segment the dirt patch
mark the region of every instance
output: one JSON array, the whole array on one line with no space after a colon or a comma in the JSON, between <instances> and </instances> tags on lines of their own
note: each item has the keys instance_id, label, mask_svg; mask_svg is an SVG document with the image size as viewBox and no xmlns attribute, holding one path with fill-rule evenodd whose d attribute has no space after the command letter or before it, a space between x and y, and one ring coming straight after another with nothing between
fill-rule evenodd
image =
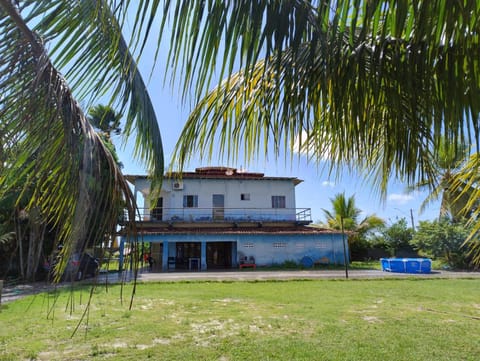
<instances>
[{"instance_id":1,"label":"dirt patch","mask_svg":"<svg viewBox=\"0 0 480 361\"><path fill-rule=\"evenodd\" d=\"M59 288L65 287L68 285L54 285L50 283L42 282L34 282L36 283L21 284L6 286L3 287L1 298L1 303L6 303L10 302L32 295L53 291Z\"/></svg>"}]
</instances>

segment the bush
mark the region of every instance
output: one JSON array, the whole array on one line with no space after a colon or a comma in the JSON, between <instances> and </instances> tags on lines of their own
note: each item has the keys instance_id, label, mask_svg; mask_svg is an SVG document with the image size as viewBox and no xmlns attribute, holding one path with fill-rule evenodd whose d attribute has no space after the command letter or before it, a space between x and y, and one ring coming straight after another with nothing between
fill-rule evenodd
<instances>
[{"instance_id":1,"label":"bush","mask_svg":"<svg viewBox=\"0 0 480 361\"><path fill-rule=\"evenodd\" d=\"M414 249L410 243L413 237L414 231L412 228L408 227L407 222L405 218L401 218L391 225L390 227L386 228L381 232L389 253L390 253L390 256L403 257L411 257L417 255Z\"/></svg>"},{"instance_id":2,"label":"bush","mask_svg":"<svg viewBox=\"0 0 480 361\"><path fill-rule=\"evenodd\" d=\"M300 267L300 265L296 262L293 260L286 260L281 264L281 268L290 269L296 269Z\"/></svg>"},{"instance_id":3,"label":"bush","mask_svg":"<svg viewBox=\"0 0 480 361\"><path fill-rule=\"evenodd\" d=\"M356 240L350 244L349 243L350 251L350 256L351 260L349 261L362 261L368 259L368 251L371 247L370 243L365 239L361 238Z\"/></svg>"},{"instance_id":4,"label":"bush","mask_svg":"<svg viewBox=\"0 0 480 361\"><path fill-rule=\"evenodd\" d=\"M444 260L449 267L461 269L467 269L472 267L471 263L472 259L468 254L469 250L463 244L472 230L463 222L453 223L449 219L444 219L440 221L422 221L419 225L418 230L411 241L411 245L423 255L431 258Z\"/></svg>"}]
</instances>

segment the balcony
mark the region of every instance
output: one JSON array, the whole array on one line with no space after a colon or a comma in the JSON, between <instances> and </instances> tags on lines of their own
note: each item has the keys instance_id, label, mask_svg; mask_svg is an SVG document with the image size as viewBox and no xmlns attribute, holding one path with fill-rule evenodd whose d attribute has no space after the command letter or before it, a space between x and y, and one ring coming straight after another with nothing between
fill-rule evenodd
<instances>
[{"instance_id":1,"label":"balcony","mask_svg":"<svg viewBox=\"0 0 480 361\"><path fill-rule=\"evenodd\" d=\"M195 208L156 208L152 210L145 208L139 208L134 221L141 223L149 223L161 225L163 223L170 225L177 224L190 224L199 225L251 223L257 223L261 222L268 223L283 223L308 224L312 222L310 208ZM128 221L128 214L125 214L123 221Z\"/></svg>"}]
</instances>

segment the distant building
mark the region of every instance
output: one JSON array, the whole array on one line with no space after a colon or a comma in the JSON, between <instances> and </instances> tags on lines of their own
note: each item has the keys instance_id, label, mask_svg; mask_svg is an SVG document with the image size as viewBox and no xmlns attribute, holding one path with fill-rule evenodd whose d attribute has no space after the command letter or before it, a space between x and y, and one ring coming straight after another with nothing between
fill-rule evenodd
<instances>
[{"instance_id":1,"label":"distant building","mask_svg":"<svg viewBox=\"0 0 480 361\"><path fill-rule=\"evenodd\" d=\"M287 177L270 177L260 173L247 172L227 167L200 167L193 172L166 175L156 206L151 209L149 200L150 182L146 176L127 175L126 179L133 185L136 199L141 194L144 199L144 205L136 222L142 241L151 243L151 254L156 262L156 268L164 271L173 270L200 270L227 269L250 266L268 266L291 261L303 264L308 267L316 263L328 263L343 264L344 258L342 234L307 226L312 222L310 208L296 208L295 195L295 186L302 182L299 178ZM120 244L123 249L126 240L123 236Z\"/></svg>"}]
</instances>

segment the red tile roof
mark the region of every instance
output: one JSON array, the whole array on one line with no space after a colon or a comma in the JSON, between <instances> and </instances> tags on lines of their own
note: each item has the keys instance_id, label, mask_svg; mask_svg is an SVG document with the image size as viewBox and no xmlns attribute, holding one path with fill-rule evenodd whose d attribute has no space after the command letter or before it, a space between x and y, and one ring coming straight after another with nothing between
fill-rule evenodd
<instances>
[{"instance_id":1,"label":"red tile roof","mask_svg":"<svg viewBox=\"0 0 480 361\"><path fill-rule=\"evenodd\" d=\"M145 235L150 234L248 234L252 235L273 234L279 234L283 235L294 234L339 234L342 232L321 228L302 226L296 227L281 228L269 227L250 227L246 228L242 227L214 228L179 228L171 227L173 228L164 227L141 229L140 233Z\"/></svg>"},{"instance_id":2,"label":"red tile roof","mask_svg":"<svg viewBox=\"0 0 480 361\"><path fill-rule=\"evenodd\" d=\"M202 167L195 169L195 172L183 172L179 173L175 172L165 174L165 178L176 179L244 179L267 180L287 180L292 181L296 186L303 181L295 177L275 177L265 176L264 173L250 172L228 167ZM148 177L145 175L125 175L125 178L132 183L137 179L143 179Z\"/></svg>"}]
</instances>

